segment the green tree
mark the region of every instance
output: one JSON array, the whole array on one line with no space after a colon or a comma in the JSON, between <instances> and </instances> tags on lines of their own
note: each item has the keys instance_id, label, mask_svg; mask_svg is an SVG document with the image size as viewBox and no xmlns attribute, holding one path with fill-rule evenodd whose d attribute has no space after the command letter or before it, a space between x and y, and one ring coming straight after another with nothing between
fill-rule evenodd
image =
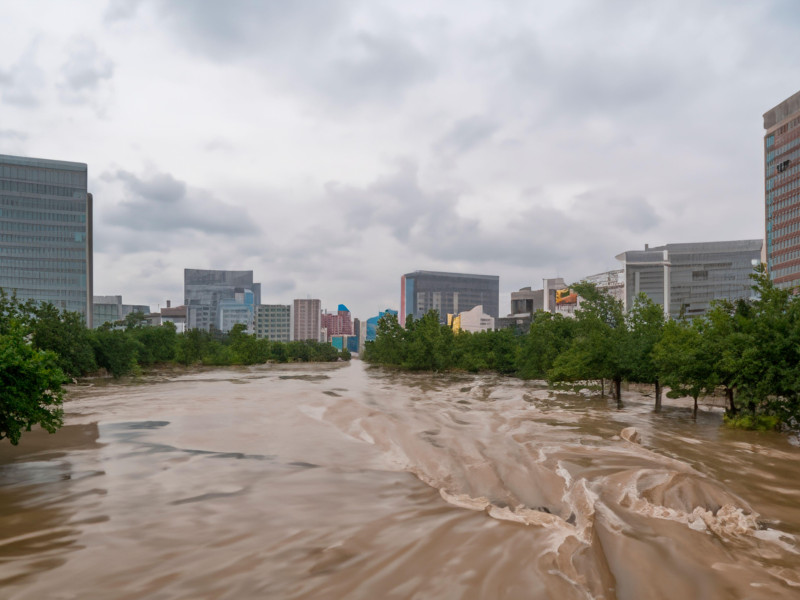
<instances>
[{"instance_id":1,"label":"green tree","mask_svg":"<svg viewBox=\"0 0 800 600\"><path fill-rule=\"evenodd\" d=\"M759 298L752 302L749 318L744 322L744 329L749 337L748 344L742 351L739 374L737 379L740 402L736 405L754 414L776 415L784 423L796 423L800 416L800 297L790 290L776 288L766 272L765 266L760 265L754 274L754 290Z\"/></svg>"},{"instance_id":2,"label":"green tree","mask_svg":"<svg viewBox=\"0 0 800 600\"><path fill-rule=\"evenodd\" d=\"M624 338L624 345L620 352L624 365L624 370L629 381L654 384L655 389L655 411L660 411L662 402L661 383L659 377L659 372L653 359L653 349L662 337L665 320L664 310L642 292L634 301L634 305L626 316L627 328L627 334Z\"/></svg>"},{"instance_id":3,"label":"green tree","mask_svg":"<svg viewBox=\"0 0 800 600\"><path fill-rule=\"evenodd\" d=\"M106 369L113 377L118 378L125 375L139 373L139 367L136 357L143 352L141 344L132 336L121 330L115 330L105 327L101 327L94 331L94 335L92 341L98 366Z\"/></svg>"},{"instance_id":4,"label":"green tree","mask_svg":"<svg viewBox=\"0 0 800 600\"><path fill-rule=\"evenodd\" d=\"M670 320L665 324L661 339L654 347L652 356L659 376L664 385L671 387L668 397L690 396L694 399L693 418L697 417L698 397L702 394L712 393L716 387L715 357L708 355L703 345L703 324L701 318L691 322Z\"/></svg>"},{"instance_id":5,"label":"green tree","mask_svg":"<svg viewBox=\"0 0 800 600\"><path fill-rule=\"evenodd\" d=\"M400 366L405 359L406 347L405 332L399 323L396 315L387 312L377 323L376 332L376 339L365 343L364 360L371 363ZM413 322L413 317L409 315L408 322Z\"/></svg>"},{"instance_id":6,"label":"green tree","mask_svg":"<svg viewBox=\"0 0 800 600\"><path fill-rule=\"evenodd\" d=\"M91 334L84 324L82 316L76 312L60 311L49 302L33 308L30 326L34 345L39 349L52 351L56 354L59 367L69 376L78 377L97 370L97 366L91 342Z\"/></svg>"},{"instance_id":7,"label":"green tree","mask_svg":"<svg viewBox=\"0 0 800 600\"><path fill-rule=\"evenodd\" d=\"M571 345L575 332L576 320L562 315L541 311L537 311L534 315L529 332L522 341L516 361L518 375L525 379L543 379L547 377L548 372L553 366L555 359Z\"/></svg>"},{"instance_id":8,"label":"green tree","mask_svg":"<svg viewBox=\"0 0 800 600\"><path fill-rule=\"evenodd\" d=\"M25 338L23 326L17 324L7 323L0 337L0 417L0 440L8 438L12 444L17 445L23 431L29 431L33 425L39 425L48 432L52 433L63 424L63 412L61 408L63 397L62 385L67 379L57 364L57 358L54 353L35 349Z\"/></svg>"},{"instance_id":9,"label":"green tree","mask_svg":"<svg viewBox=\"0 0 800 600\"><path fill-rule=\"evenodd\" d=\"M624 354L628 331L621 303L605 292L597 289L595 285L588 283L580 283L572 286L582 299L581 308L576 311L576 320L574 336L569 348L556 358L548 374L550 381L573 381L597 379L610 379L613 384L613 394L618 403L621 403L621 382L629 376L629 365L625 359Z\"/></svg>"},{"instance_id":10,"label":"green tree","mask_svg":"<svg viewBox=\"0 0 800 600\"><path fill-rule=\"evenodd\" d=\"M437 311L431 310L418 320L408 319L406 327L405 337L407 344L407 352L401 366L411 370L443 371L452 367L453 333L451 328L439 323L439 316Z\"/></svg>"}]
</instances>

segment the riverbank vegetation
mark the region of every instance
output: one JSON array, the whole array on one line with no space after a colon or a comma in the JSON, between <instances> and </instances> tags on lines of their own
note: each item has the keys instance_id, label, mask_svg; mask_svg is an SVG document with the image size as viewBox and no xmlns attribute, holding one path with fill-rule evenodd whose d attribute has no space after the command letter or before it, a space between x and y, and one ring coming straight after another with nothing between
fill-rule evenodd
<instances>
[{"instance_id":1,"label":"riverbank vegetation","mask_svg":"<svg viewBox=\"0 0 800 600\"><path fill-rule=\"evenodd\" d=\"M178 334L172 323L156 327L147 326L142 313L130 313L123 322L90 330L85 327L80 314L61 311L50 304L38 304L31 301L21 302L0 290L0 440L7 438L16 445L22 432L36 423L52 433L62 424L63 385L72 379L104 371L115 377L139 374L143 369L157 364L204 365L249 365L270 362L326 362L349 359L349 353L340 353L332 345L313 341L274 342L247 334L243 325L236 325L229 334L196 330Z\"/></svg>"},{"instance_id":2,"label":"riverbank vegetation","mask_svg":"<svg viewBox=\"0 0 800 600\"><path fill-rule=\"evenodd\" d=\"M368 343L363 357L367 362L413 370L443 371L448 370L480 371L487 370L528 379L543 379L556 386L590 381L609 382L613 396L620 401L622 382L653 385L656 411L661 409L662 386L669 388L669 397L693 397L696 417L698 397L724 393L728 423L735 426L760 428L781 424L796 428L800 423L800 296L773 286L764 270L760 267L753 276L755 300L733 302L719 301L704 315L691 319L665 320L663 309L642 294L626 314L620 302L588 283L577 284L572 287L583 299L574 319L543 312L535 313L528 333L519 336L509 330L454 334L449 327L439 324L438 314L431 312L419 319L408 318L404 329L394 315L386 314L378 324L376 341Z\"/></svg>"}]
</instances>

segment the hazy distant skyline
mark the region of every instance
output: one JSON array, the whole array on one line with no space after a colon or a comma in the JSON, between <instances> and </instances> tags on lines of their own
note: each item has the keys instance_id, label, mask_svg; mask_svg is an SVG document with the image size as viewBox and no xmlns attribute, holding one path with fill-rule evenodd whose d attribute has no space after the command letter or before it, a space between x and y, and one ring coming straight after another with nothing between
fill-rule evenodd
<instances>
[{"instance_id":1,"label":"hazy distant skyline","mask_svg":"<svg viewBox=\"0 0 800 600\"><path fill-rule=\"evenodd\" d=\"M332 311L342 302L360 319L399 305L400 275L418 269L500 275L501 314L507 313L509 292L557 275L569 281L619 266L614 255L646 244L762 238L764 225L762 113L800 89L796 42L800 37L800 6L794 1L559 2L399 2L344 0L247 1L137 0L3 3L0 22L0 153L87 163L95 210L95 295L121 294L127 304L181 304L184 268L253 270L265 303L285 303L311 295Z\"/></svg>"}]
</instances>

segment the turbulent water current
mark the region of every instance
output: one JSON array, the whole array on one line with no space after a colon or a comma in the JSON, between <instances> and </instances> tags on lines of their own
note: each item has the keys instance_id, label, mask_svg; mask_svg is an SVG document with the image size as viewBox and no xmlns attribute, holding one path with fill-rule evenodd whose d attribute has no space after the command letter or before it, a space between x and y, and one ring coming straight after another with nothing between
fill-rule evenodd
<instances>
[{"instance_id":1,"label":"turbulent water current","mask_svg":"<svg viewBox=\"0 0 800 600\"><path fill-rule=\"evenodd\" d=\"M53 436L37 430L24 435L18 448L0 442L0 597L12 599L157 599L340 598L499 599L800 598L800 451L791 435L726 430L718 410L701 410L696 422L685 406L668 406L659 414L652 413L652 399L629 391L621 409L601 396L556 393L540 385L497 376L398 374L355 361L347 365L292 365L161 373L129 381L75 386L69 393L64 427ZM625 427L636 427L641 437L640 445L619 437Z\"/></svg>"}]
</instances>

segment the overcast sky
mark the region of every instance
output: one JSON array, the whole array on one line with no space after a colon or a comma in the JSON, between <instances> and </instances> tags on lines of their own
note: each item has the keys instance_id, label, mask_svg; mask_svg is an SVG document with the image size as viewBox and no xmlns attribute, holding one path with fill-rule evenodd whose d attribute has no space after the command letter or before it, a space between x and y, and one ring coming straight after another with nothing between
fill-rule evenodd
<instances>
[{"instance_id":1,"label":"overcast sky","mask_svg":"<svg viewBox=\"0 0 800 600\"><path fill-rule=\"evenodd\" d=\"M331 311L344 302L357 317L366 318L387 307L399 308L400 275L415 270L441 270L500 275L501 314L507 313L509 292L557 275L569 281L617 267L616 253L655 244L764 237L762 113L800 89L800 4L795 0L602 0L520 1L232 0L87 0L75 1L0 0L0 153L86 162L95 203L95 295L122 294L124 303L160 305L183 302L183 268L252 269L265 303L288 303L294 298L316 297Z\"/></svg>"}]
</instances>

